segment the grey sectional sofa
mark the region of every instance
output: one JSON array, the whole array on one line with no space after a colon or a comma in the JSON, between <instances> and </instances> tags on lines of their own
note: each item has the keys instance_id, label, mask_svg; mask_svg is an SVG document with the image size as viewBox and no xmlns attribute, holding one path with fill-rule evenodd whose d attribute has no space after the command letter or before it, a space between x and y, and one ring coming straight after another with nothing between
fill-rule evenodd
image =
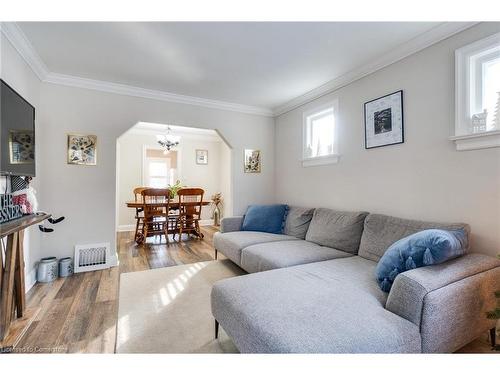
<instances>
[{"instance_id":1,"label":"grey sectional sofa","mask_svg":"<svg viewBox=\"0 0 500 375\"><path fill-rule=\"evenodd\" d=\"M467 224L446 224L408 220L363 212L342 212L326 209L306 209L291 206L283 235L239 231L243 217L223 218L220 231L214 235L214 247L250 274L217 282L211 291L212 314L232 339L242 353L438 353L453 352L488 331L494 333L495 322L485 318L485 312L492 309L495 304L494 291L500 289L500 260L480 254L470 254L442 264L410 270L398 275L389 294L381 291L376 281L375 270L378 261L389 246L401 238L424 229L434 228L451 229L462 228L469 232Z\"/></svg>"}]
</instances>

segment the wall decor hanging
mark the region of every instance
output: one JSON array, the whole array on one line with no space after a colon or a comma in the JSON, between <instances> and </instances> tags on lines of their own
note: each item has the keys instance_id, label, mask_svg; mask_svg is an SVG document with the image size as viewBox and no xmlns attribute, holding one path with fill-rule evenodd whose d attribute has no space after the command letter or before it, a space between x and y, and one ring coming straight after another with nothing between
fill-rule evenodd
<instances>
[{"instance_id":1,"label":"wall decor hanging","mask_svg":"<svg viewBox=\"0 0 500 375\"><path fill-rule=\"evenodd\" d=\"M196 164L199 164L204 165L208 164L208 150L203 150L197 149L196 152Z\"/></svg>"},{"instance_id":2,"label":"wall decor hanging","mask_svg":"<svg viewBox=\"0 0 500 375\"><path fill-rule=\"evenodd\" d=\"M68 151L67 160L68 164L87 165L96 165L96 156L97 150L96 146L97 142L97 136L93 135L68 134Z\"/></svg>"},{"instance_id":3,"label":"wall decor hanging","mask_svg":"<svg viewBox=\"0 0 500 375\"><path fill-rule=\"evenodd\" d=\"M261 171L261 157L260 150L245 149L244 154L244 172L247 173L260 173Z\"/></svg>"},{"instance_id":4,"label":"wall decor hanging","mask_svg":"<svg viewBox=\"0 0 500 375\"><path fill-rule=\"evenodd\" d=\"M404 139L403 101L403 90L398 91L370 101L364 104L365 128L365 148L367 149L403 143Z\"/></svg>"}]
</instances>

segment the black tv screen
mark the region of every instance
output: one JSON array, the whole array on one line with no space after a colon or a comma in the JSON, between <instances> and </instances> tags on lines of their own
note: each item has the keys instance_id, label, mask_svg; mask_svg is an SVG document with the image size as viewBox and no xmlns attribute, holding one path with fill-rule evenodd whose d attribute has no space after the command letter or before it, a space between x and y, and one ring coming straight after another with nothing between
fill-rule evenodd
<instances>
[{"instance_id":1,"label":"black tv screen","mask_svg":"<svg viewBox=\"0 0 500 375\"><path fill-rule=\"evenodd\" d=\"M0 91L0 174L5 175L28 176L35 176L35 108L6 83L0 79L1 84Z\"/></svg>"}]
</instances>

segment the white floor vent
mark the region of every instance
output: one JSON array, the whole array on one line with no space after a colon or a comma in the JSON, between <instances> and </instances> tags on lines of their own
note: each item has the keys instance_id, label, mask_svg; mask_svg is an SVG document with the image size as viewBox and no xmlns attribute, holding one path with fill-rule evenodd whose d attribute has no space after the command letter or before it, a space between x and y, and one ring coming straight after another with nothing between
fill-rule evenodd
<instances>
[{"instance_id":1,"label":"white floor vent","mask_svg":"<svg viewBox=\"0 0 500 375\"><path fill-rule=\"evenodd\" d=\"M75 273L82 272L92 271L109 268L110 254L110 243L97 243L99 244L77 245L75 247L74 265L74 269Z\"/></svg>"}]
</instances>

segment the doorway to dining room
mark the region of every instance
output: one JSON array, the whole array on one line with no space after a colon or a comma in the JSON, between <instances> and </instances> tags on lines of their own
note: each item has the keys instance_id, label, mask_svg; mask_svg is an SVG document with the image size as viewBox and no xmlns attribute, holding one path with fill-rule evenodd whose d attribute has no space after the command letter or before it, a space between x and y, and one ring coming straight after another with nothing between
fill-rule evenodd
<instances>
[{"instance_id":1,"label":"doorway to dining room","mask_svg":"<svg viewBox=\"0 0 500 375\"><path fill-rule=\"evenodd\" d=\"M117 139L117 171L116 182L117 204L116 220L118 232L128 232L135 231L137 221L136 216L137 212L129 203L137 199L134 194L134 189L141 187L161 188L196 187L204 190L203 201L210 202L215 195L220 194L223 203L219 205L221 217L232 215L232 181L231 174L232 166L231 149L225 141L216 130L206 129L165 124L139 122ZM213 215L214 205L204 205L201 210L200 225L214 225Z\"/></svg>"}]
</instances>

